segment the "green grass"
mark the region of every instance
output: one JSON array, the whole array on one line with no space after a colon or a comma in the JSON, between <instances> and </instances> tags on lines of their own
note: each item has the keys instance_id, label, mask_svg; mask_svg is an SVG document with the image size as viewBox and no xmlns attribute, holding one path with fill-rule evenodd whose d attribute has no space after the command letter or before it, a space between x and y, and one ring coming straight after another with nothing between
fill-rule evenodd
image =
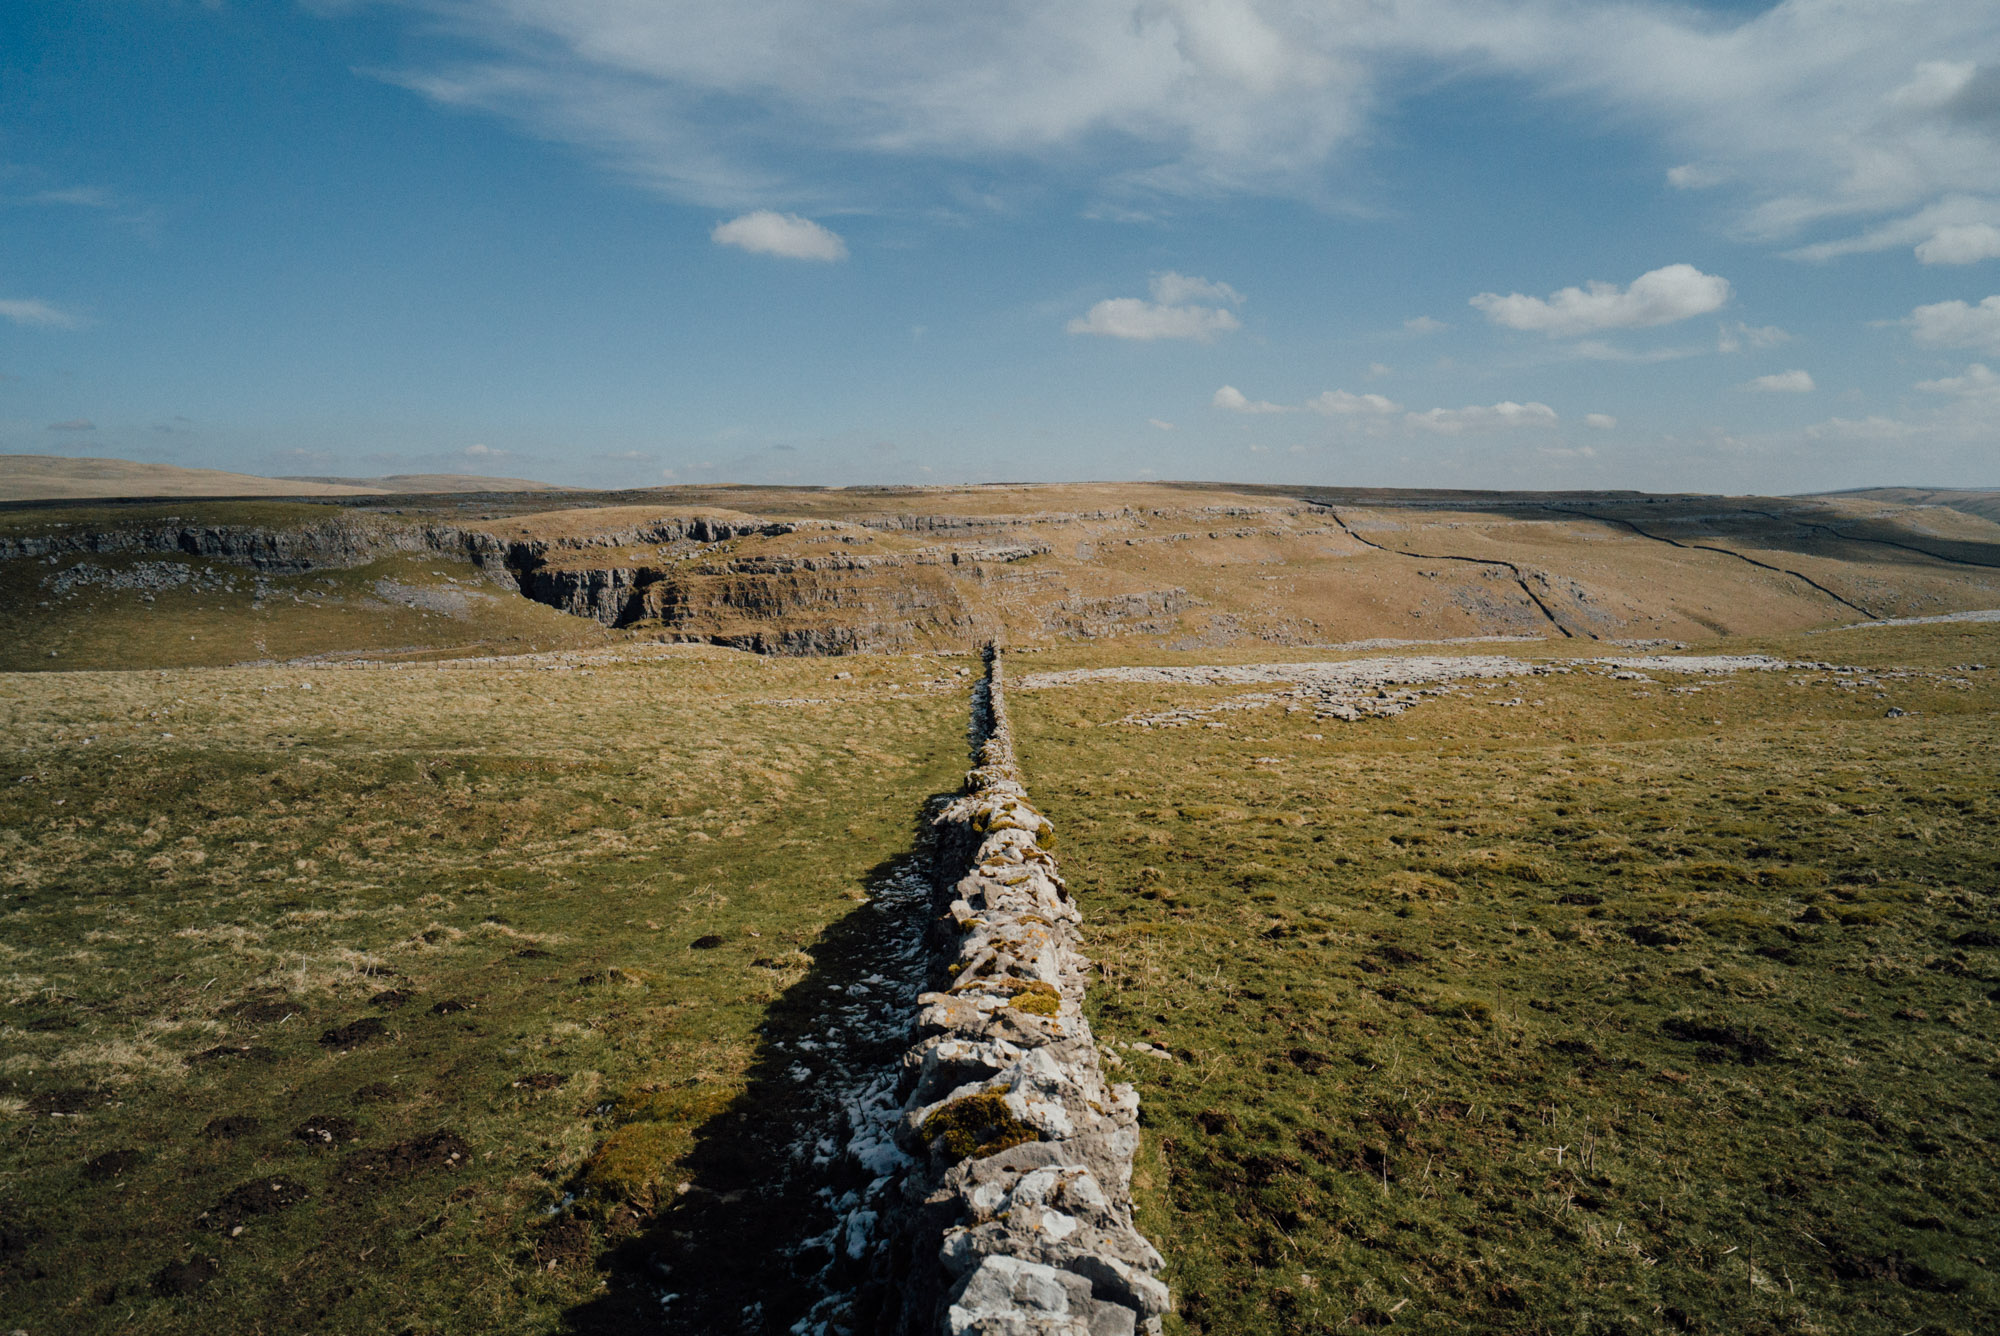
<instances>
[{"instance_id":1,"label":"green grass","mask_svg":"<svg viewBox=\"0 0 2000 1336\"><path fill-rule=\"evenodd\" d=\"M920 689L937 667L874 659L836 683L827 665L681 649L654 663L329 669L251 669L0 676L0 1130L0 1313L26 1332L548 1332L602 1289L596 1258L655 1205L704 1122L743 1090L767 1008L806 975L824 929L852 914L869 870L907 847L911 815L963 768L961 691Z\"/></svg>"},{"instance_id":2,"label":"green grass","mask_svg":"<svg viewBox=\"0 0 2000 1336\"><path fill-rule=\"evenodd\" d=\"M1312 1333L1362 1324L1426 1332L1983 1332L2000 1320L2000 1055L1992 1027L2000 974L2000 779L2000 670L1957 690L1929 676L1890 684L1886 701L1803 674L1743 673L1694 695L1583 674L1524 683L1542 709L1500 708L1468 696L1430 702L1397 719L1345 725L1272 709L1220 715L1228 729L1139 730L1114 723L1128 714L1232 692L1103 685L1012 695L1029 785L1055 824L1100 972L1090 995L1100 1039L1164 1044L1177 1061L1129 1053L1119 1074L1141 1088L1146 1131L1137 1184L1142 1226L1169 1258L1180 1332ZM1950 627L1754 646L1849 662L1930 666L2000 658L1992 628Z\"/></svg>"},{"instance_id":3,"label":"green grass","mask_svg":"<svg viewBox=\"0 0 2000 1336\"><path fill-rule=\"evenodd\" d=\"M320 656L421 659L598 647L626 643L630 637L527 600L489 581L467 561L434 553L390 555L354 568L262 576L246 567L174 553L64 555L55 561L0 561L0 672L222 666ZM186 572L185 582L154 590L113 587L104 575L129 578L135 568ZM92 578L63 585L62 577L83 567Z\"/></svg>"}]
</instances>

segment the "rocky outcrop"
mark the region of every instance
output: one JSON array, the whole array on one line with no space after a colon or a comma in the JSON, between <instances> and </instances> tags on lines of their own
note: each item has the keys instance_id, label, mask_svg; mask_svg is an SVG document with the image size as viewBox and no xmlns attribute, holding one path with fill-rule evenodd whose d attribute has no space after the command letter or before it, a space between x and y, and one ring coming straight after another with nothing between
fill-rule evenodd
<instances>
[{"instance_id":1,"label":"rocky outcrop","mask_svg":"<svg viewBox=\"0 0 2000 1336\"><path fill-rule=\"evenodd\" d=\"M904 1212L890 1253L901 1269L882 1328L916 1336L1113 1336L1156 1331L1169 1302L1160 1256L1133 1226L1130 1182L1138 1138L1138 1097L1129 1085L1107 1085L1082 1004L1090 964L1080 951L1079 912L1045 846L1051 824L1030 805L1014 757L999 655L988 649L989 670L974 707L983 738L964 793L935 820L937 944L945 988L921 995L917 1039L904 1058L908 1090L897 1138L916 1163L903 1180Z\"/></svg>"},{"instance_id":2,"label":"rocky outcrop","mask_svg":"<svg viewBox=\"0 0 2000 1336\"><path fill-rule=\"evenodd\" d=\"M1132 633L1162 633L1172 630L1177 619L1191 604L1187 589L1175 587L1102 597L1075 597L1062 600L1044 614L1045 624L1053 631L1087 638Z\"/></svg>"},{"instance_id":3,"label":"rocky outcrop","mask_svg":"<svg viewBox=\"0 0 2000 1336\"><path fill-rule=\"evenodd\" d=\"M227 562L271 574L295 574L317 569L341 569L363 564L395 551L425 551L436 545L424 531L415 527L376 522L351 515L341 515L322 522L291 528L253 526L181 524L175 521L62 531L0 540L0 560L83 554L177 553Z\"/></svg>"}]
</instances>

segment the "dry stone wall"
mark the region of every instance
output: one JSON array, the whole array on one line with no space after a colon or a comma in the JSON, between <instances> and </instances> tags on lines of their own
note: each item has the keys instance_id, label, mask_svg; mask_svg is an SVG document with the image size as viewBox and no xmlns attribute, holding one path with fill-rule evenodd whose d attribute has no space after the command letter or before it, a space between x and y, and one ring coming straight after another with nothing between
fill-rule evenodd
<instances>
[{"instance_id":1,"label":"dry stone wall","mask_svg":"<svg viewBox=\"0 0 2000 1336\"><path fill-rule=\"evenodd\" d=\"M936 817L936 946L946 987L921 995L916 1041L904 1056L906 1094L898 1137L916 1163L904 1179L904 1211L893 1252L901 1266L898 1330L909 1336L1116 1336L1157 1331L1170 1298L1159 1276L1164 1261L1133 1225L1130 1182L1138 1138L1138 1096L1129 1085L1108 1085L1082 1004L1089 970L1077 927L1080 916L1049 851L1051 825L1029 802L1014 755L999 654L988 649L988 674L973 703L977 762L962 794Z\"/></svg>"}]
</instances>

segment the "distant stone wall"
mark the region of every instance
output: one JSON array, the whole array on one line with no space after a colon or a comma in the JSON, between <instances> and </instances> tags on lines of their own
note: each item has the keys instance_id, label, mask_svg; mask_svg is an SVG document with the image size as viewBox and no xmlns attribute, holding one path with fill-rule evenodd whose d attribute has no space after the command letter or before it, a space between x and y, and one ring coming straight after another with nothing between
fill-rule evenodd
<instances>
[{"instance_id":1,"label":"distant stone wall","mask_svg":"<svg viewBox=\"0 0 2000 1336\"><path fill-rule=\"evenodd\" d=\"M982 738L964 792L936 818L936 941L947 989L922 995L916 1042L904 1056L908 1092L898 1138L918 1162L904 1182L905 1209L892 1251L900 1266L897 1330L909 1336L1114 1336L1157 1331L1170 1297L1159 1276L1164 1260L1133 1226L1129 1183L1139 1139L1137 1094L1128 1085L1107 1085L1082 1004L1090 964L1080 951L1079 914L1046 847L1051 824L1030 805L1015 761L999 654L988 650L989 673L974 701L975 736Z\"/></svg>"}]
</instances>

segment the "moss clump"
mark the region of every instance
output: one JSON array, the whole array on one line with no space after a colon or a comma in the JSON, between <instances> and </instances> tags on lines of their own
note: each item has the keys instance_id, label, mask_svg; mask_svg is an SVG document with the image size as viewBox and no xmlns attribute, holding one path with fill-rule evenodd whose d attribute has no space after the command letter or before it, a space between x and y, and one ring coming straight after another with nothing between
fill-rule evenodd
<instances>
[{"instance_id":1,"label":"moss clump","mask_svg":"<svg viewBox=\"0 0 2000 1336\"><path fill-rule=\"evenodd\" d=\"M1014 1146L1039 1139L1037 1130L1014 1117L1000 1094L987 1092L952 1101L936 1111L925 1122L922 1130L926 1140L942 1146L952 1162L989 1156Z\"/></svg>"},{"instance_id":2,"label":"moss clump","mask_svg":"<svg viewBox=\"0 0 2000 1336\"><path fill-rule=\"evenodd\" d=\"M1054 986L1042 981L1033 981L1021 987L1010 1000L1010 1005L1016 1009L1044 1016L1054 1016L1058 1014L1061 1000L1059 992Z\"/></svg>"},{"instance_id":3,"label":"moss clump","mask_svg":"<svg viewBox=\"0 0 2000 1336\"><path fill-rule=\"evenodd\" d=\"M608 1203L649 1203L662 1176L692 1145L691 1129L686 1123L645 1121L629 1123L613 1131L582 1165L581 1183L595 1196Z\"/></svg>"}]
</instances>

